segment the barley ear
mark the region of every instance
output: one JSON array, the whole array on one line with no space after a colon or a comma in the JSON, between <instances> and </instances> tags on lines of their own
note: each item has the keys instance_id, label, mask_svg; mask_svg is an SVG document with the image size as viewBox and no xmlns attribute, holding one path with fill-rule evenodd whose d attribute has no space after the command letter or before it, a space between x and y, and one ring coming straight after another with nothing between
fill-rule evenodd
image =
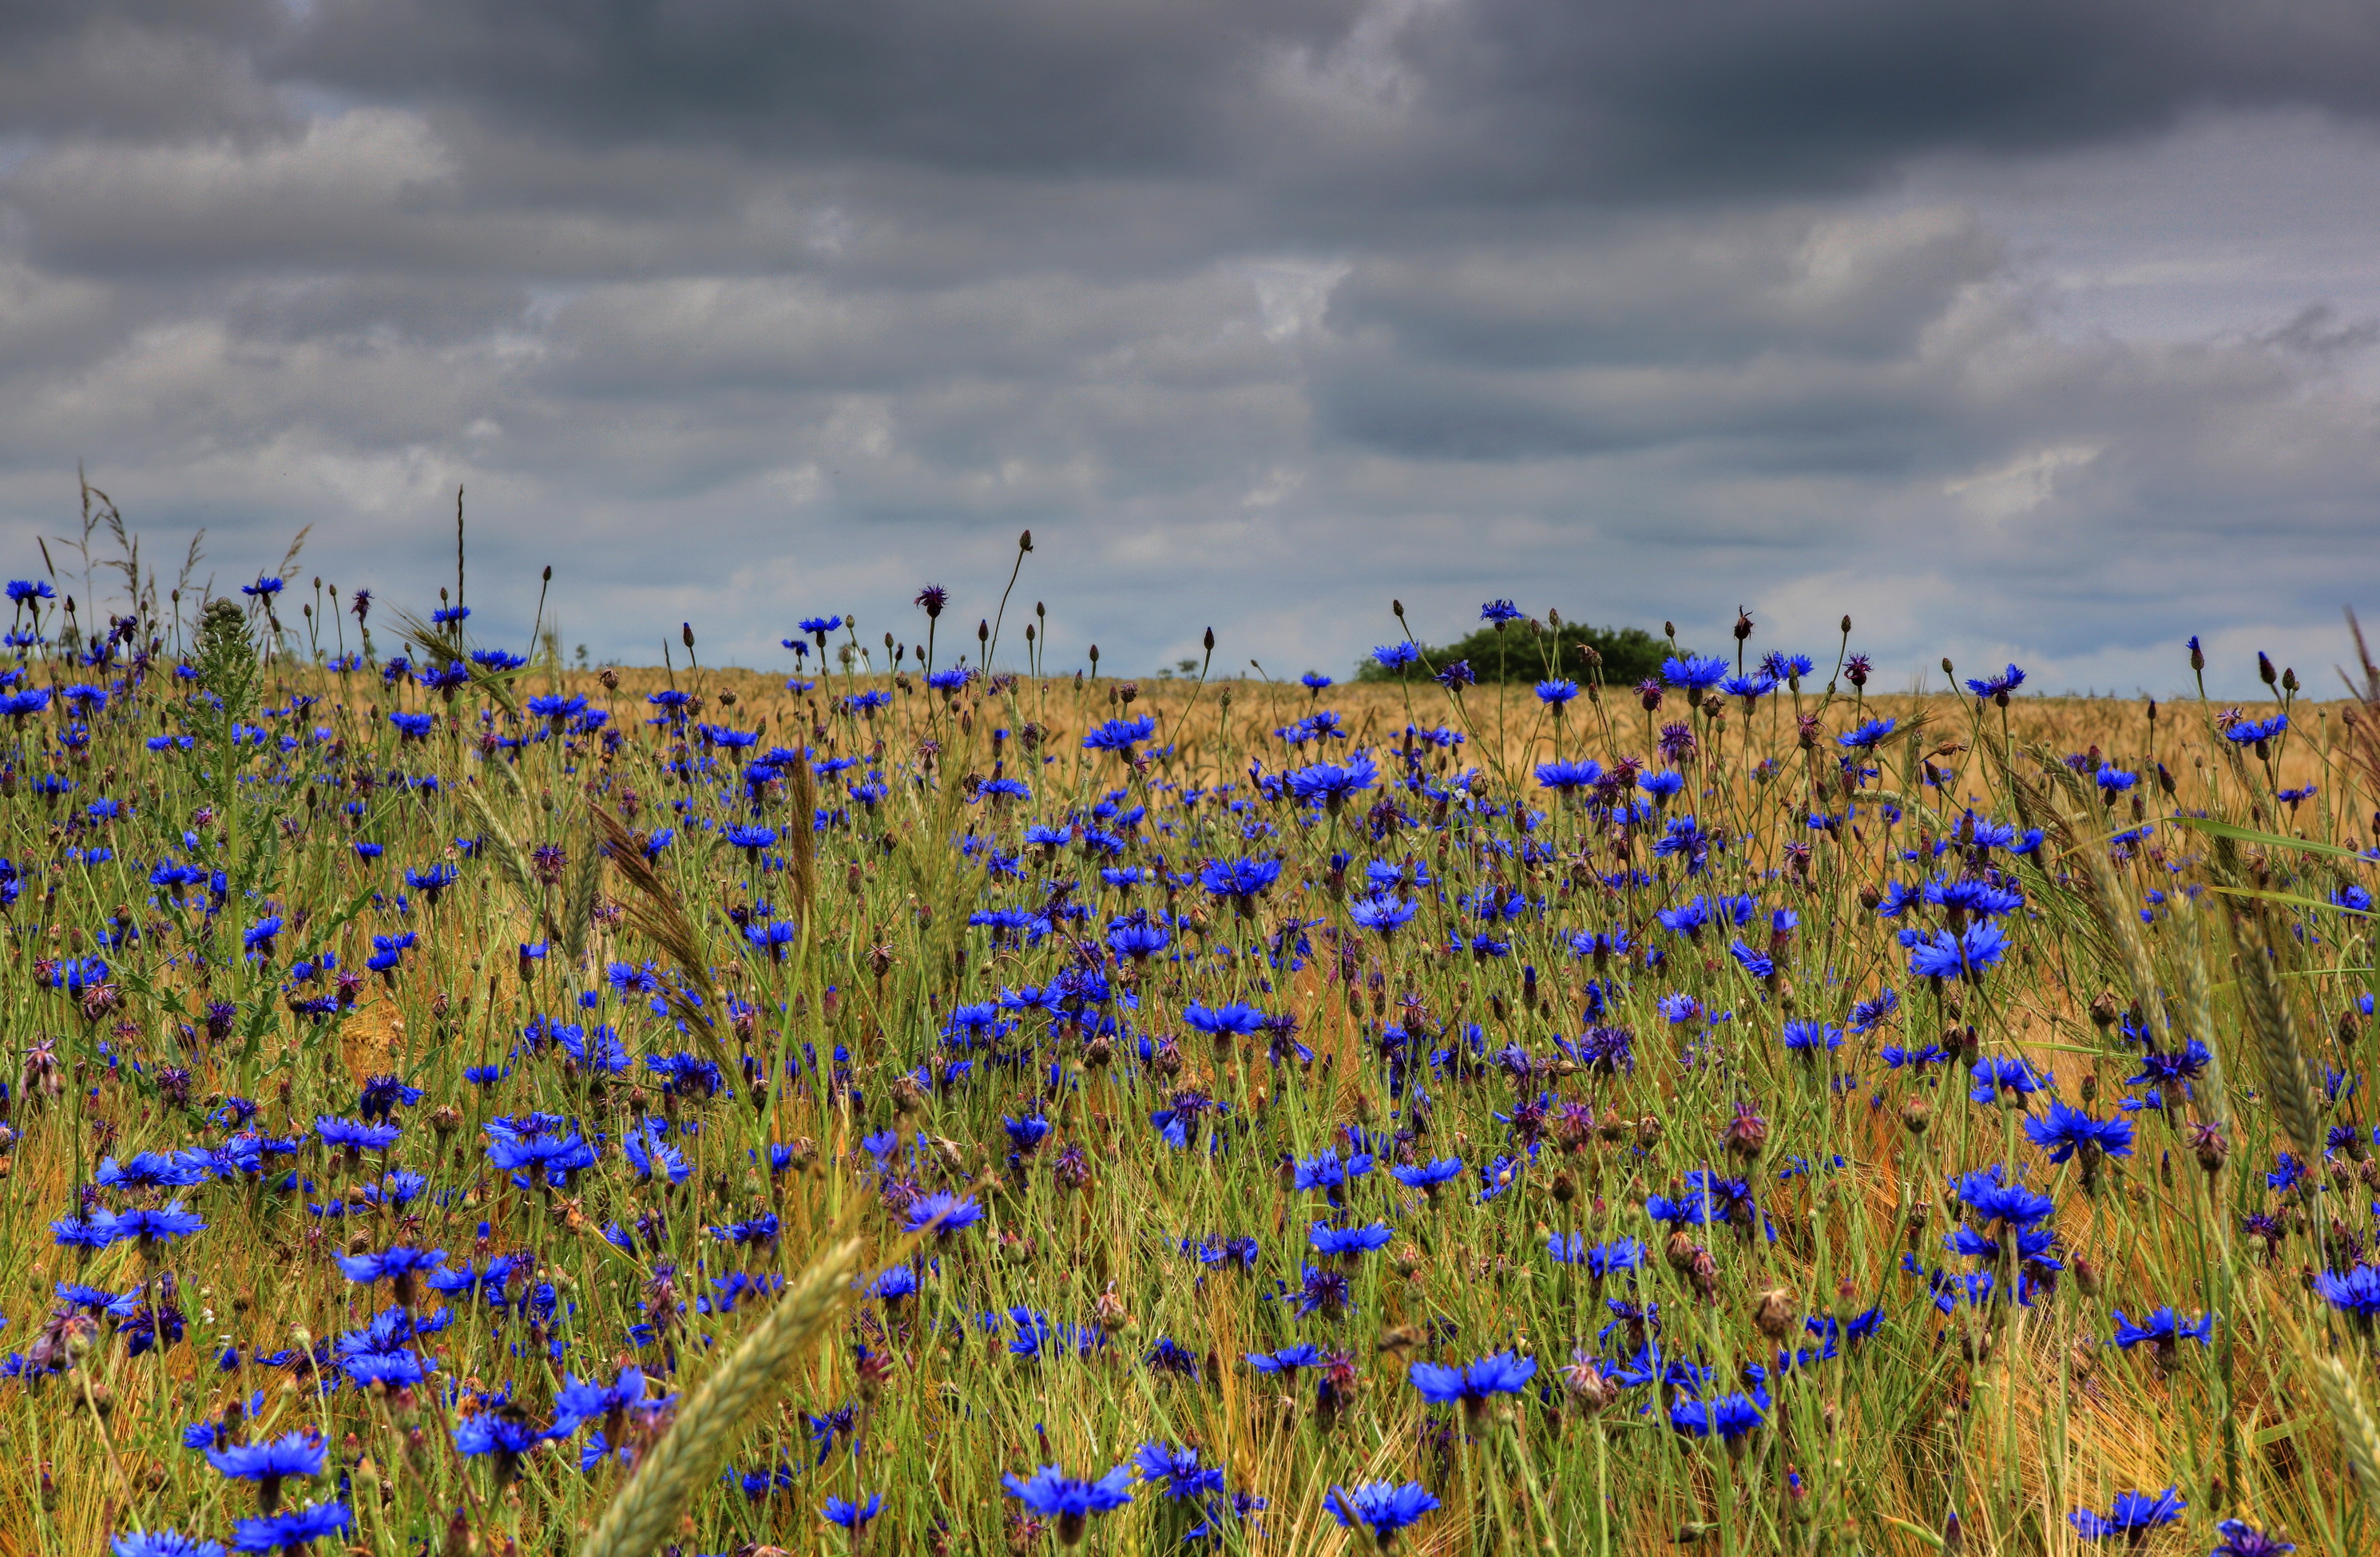
<instances>
[{"instance_id":1,"label":"barley ear","mask_svg":"<svg viewBox=\"0 0 2380 1557\"><path fill-rule=\"evenodd\" d=\"M783 1293L761 1323L706 1381L678 1414L671 1429L639 1464L632 1479L615 1494L596 1527L579 1550L579 1557L651 1557L671 1537L690 1496L714 1477L729 1437L771 1389L784 1370L829 1323L846 1294L862 1252L858 1240L846 1240L811 1262L795 1284Z\"/></svg>"},{"instance_id":2,"label":"barley ear","mask_svg":"<svg viewBox=\"0 0 2380 1557\"><path fill-rule=\"evenodd\" d=\"M2314 1360L2317 1377L2343 1447L2365 1497L2376 1513L2380 1511L2380 1429L2362 1397L2362 1390L2350 1369L2335 1358L2322 1357Z\"/></svg>"}]
</instances>

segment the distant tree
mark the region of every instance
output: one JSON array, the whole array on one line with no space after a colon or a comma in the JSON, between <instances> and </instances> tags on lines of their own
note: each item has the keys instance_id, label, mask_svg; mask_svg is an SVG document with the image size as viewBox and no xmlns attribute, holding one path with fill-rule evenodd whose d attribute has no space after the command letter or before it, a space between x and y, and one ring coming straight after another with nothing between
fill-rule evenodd
<instances>
[{"instance_id":1,"label":"distant tree","mask_svg":"<svg viewBox=\"0 0 2380 1557\"><path fill-rule=\"evenodd\" d=\"M1419 663L1406 668L1401 675L1417 679L1434 675L1452 661L1466 660L1477 682L1531 682L1558 678L1587 683L1598 676L1606 685L1627 686L1658 675L1662 659L1670 652L1665 641L1637 627L1595 627L1565 621L1557 629L1526 618L1498 625L1485 625L1452 645L1423 647ZM1401 677L1368 656L1357 667L1357 680L1367 682L1395 681Z\"/></svg>"}]
</instances>

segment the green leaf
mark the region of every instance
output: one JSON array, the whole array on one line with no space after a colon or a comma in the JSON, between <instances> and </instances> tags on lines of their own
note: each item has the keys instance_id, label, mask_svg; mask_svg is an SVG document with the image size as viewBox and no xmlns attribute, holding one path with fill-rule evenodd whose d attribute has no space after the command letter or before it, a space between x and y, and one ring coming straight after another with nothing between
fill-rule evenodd
<instances>
[{"instance_id":1,"label":"green leaf","mask_svg":"<svg viewBox=\"0 0 2380 1557\"><path fill-rule=\"evenodd\" d=\"M2355 851L2336 845L2285 837L2203 817L2174 816L2168 819L2176 825L2235 840L2359 861L2365 859Z\"/></svg>"},{"instance_id":2,"label":"green leaf","mask_svg":"<svg viewBox=\"0 0 2380 1557\"><path fill-rule=\"evenodd\" d=\"M2325 910L2354 917L2376 917L2373 911L2358 910L2325 899L2318 899L2301 895L2278 892L2265 889L2211 885L2206 889L2223 895L2261 899L2320 910Z\"/></svg>"}]
</instances>

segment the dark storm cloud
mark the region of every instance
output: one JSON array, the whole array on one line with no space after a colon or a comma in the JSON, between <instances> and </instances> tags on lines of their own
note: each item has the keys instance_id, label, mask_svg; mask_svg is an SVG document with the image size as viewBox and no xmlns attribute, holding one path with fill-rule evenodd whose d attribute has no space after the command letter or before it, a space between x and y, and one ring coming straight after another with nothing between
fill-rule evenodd
<instances>
[{"instance_id":1,"label":"dark storm cloud","mask_svg":"<svg viewBox=\"0 0 2380 1557\"><path fill-rule=\"evenodd\" d=\"M1894 663L2022 655L2048 681L2160 686L2183 633L2289 653L2331 637L2340 595L2380 583L2361 530L2379 498L2369 122L2380 98L2380 15L2361 5L1581 3L1576 0L896 0L865 5L200 0L197 4L0 8L0 541L56 532L83 455L138 524L210 527L210 554L229 576L277 561L288 534L318 522L307 565L350 585L432 590L451 553L452 501L467 482L474 518L475 622L518 633L553 561L567 633L649 658L662 628L701 622L707 654L769 662L786 618L859 610L869 638L915 627L902 601L936 574L988 615L1017 533L1039 537L1027 585L1053 605L1050 644L1155 664L1210 624L1276 673L1348 664L1401 596L1434 636L1460 634L1487 597L1720 631L1738 599L1814 650L1846 610ZM2095 265L2216 321L2152 332L2077 327L2059 270L2084 229ZM2313 272L2255 256L2317 223L2327 247ZM2253 215L2218 246L2170 236L2205 207ZM2227 126L2222 180L2192 180L2192 127Z\"/></svg>"}]
</instances>

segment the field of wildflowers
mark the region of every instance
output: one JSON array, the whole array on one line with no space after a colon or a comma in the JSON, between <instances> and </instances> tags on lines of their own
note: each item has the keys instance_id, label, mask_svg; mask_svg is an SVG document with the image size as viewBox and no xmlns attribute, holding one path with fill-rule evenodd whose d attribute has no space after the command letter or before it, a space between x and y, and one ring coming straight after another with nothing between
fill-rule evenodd
<instances>
[{"instance_id":1,"label":"field of wildflowers","mask_svg":"<svg viewBox=\"0 0 2380 1557\"><path fill-rule=\"evenodd\" d=\"M2325 705L2267 664L2270 701L2248 706L2037 698L2017 666L1951 671L1949 693L1876 696L1856 638L1772 649L1750 617L1635 684L1506 600L1483 618L1536 673L1498 683L1390 629L1361 684L1199 671L1142 685L1046 662L1043 610L959 611L938 585L859 627L845 611L799 619L775 673L706 669L690 627L667 669L584 673L477 641L461 589L421 618L270 573L229 597L160 599L138 572L114 606L17 581L0 689L0 1030L8 1044L0 1158L0 1549L9 1552L598 1553L1214 1551L1629 1552L2368 1551L2380 1547L2372 1017L2380 672Z\"/></svg>"}]
</instances>

